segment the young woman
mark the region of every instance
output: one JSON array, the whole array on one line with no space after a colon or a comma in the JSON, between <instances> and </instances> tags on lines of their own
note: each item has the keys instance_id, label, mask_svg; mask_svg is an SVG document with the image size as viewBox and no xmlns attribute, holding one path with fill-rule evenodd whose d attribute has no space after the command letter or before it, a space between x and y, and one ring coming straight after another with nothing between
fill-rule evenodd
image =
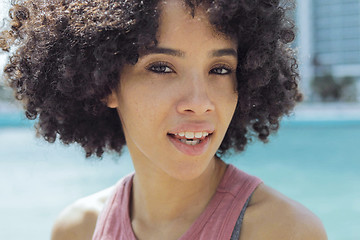
<instances>
[{"instance_id":1,"label":"young woman","mask_svg":"<svg viewBox=\"0 0 360 240\"><path fill-rule=\"evenodd\" d=\"M265 142L270 133L278 129L280 118L289 112L301 97L297 88L296 61L287 45L294 39L293 27L286 15L284 7L276 0L234 0L195 1L185 0L141 1L132 0L114 1L53 0L49 1L26 1L15 4L10 12L12 19L11 30L2 32L0 43L3 50L10 50L12 45L17 48L5 69L5 75L17 98L22 101L29 119L38 119L36 132L50 142L58 138L65 144L77 142L85 149L87 157L96 154L99 158L106 149L120 153L125 143L130 153L136 172L124 178L113 187L78 201L64 210L55 224L51 239L127 239L297 239L327 239L321 221L306 208L264 184L257 177L251 176L222 161L221 157L230 149L242 151L253 133Z\"/></svg>"}]
</instances>

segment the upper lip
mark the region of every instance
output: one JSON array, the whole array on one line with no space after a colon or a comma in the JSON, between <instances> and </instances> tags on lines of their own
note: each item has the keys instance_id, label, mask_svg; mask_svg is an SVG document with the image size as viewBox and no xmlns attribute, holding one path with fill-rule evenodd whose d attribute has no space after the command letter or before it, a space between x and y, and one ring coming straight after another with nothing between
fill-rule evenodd
<instances>
[{"instance_id":1,"label":"upper lip","mask_svg":"<svg viewBox=\"0 0 360 240\"><path fill-rule=\"evenodd\" d=\"M175 134L183 132L206 132L210 134L214 132L215 130L214 126L212 124L205 122L203 123L187 123L181 124L175 127L168 132L168 134Z\"/></svg>"}]
</instances>

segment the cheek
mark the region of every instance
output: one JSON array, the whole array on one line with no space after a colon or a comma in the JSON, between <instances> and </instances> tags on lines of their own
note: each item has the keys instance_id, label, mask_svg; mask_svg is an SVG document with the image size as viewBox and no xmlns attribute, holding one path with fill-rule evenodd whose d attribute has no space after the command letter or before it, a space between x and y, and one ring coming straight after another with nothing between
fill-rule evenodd
<instances>
[{"instance_id":1,"label":"cheek","mask_svg":"<svg viewBox=\"0 0 360 240\"><path fill-rule=\"evenodd\" d=\"M135 85L133 86L126 86L120 94L119 103L119 111L122 121L123 125L129 130L130 127L137 132L146 130L147 131L155 126L161 117L161 113L167 111L163 110L166 107L164 106L166 102L160 92L153 89L148 85Z\"/></svg>"},{"instance_id":2,"label":"cheek","mask_svg":"<svg viewBox=\"0 0 360 240\"><path fill-rule=\"evenodd\" d=\"M218 81L214 82L213 86L211 87L213 96L217 97L216 98L216 101L222 105L221 109L222 108L228 109L228 111L231 111L231 109L235 109L238 99L238 94L236 88L236 80L230 79L222 79L226 81Z\"/></svg>"},{"instance_id":3,"label":"cheek","mask_svg":"<svg viewBox=\"0 0 360 240\"><path fill-rule=\"evenodd\" d=\"M236 108L238 100L238 96L237 92L233 92L227 96L227 101L224 105L226 104L227 107L225 115L227 116L227 120L230 122L232 118Z\"/></svg>"},{"instance_id":4,"label":"cheek","mask_svg":"<svg viewBox=\"0 0 360 240\"><path fill-rule=\"evenodd\" d=\"M222 127L227 128L230 123L235 111L237 105L238 99L238 94L229 84L229 88L224 88L218 87L214 92L215 95L216 93L217 112L219 118L223 124Z\"/></svg>"}]
</instances>

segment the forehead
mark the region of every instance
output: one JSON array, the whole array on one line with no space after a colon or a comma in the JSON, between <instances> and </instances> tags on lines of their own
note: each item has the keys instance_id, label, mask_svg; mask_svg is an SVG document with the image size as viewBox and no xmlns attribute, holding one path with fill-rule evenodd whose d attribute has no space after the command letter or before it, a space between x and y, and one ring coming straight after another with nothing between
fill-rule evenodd
<instances>
[{"instance_id":1,"label":"forehead","mask_svg":"<svg viewBox=\"0 0 360 240\"><path fill-rule=\"evenodd\" d=\"M183 0L168 0L166 1L161 1L159 5L160 12L159 25L157 36L157 39L160 44L169 42L190 43L194 40L200 38L205 42L211 40L216 41L220 44L224 44L235 48L237 43L236 40L216 30L215 26L210 23L207 13L207 9L201 5L195 8L193 13L191 8L186 5Z\"/></svg>"}]
</instances>

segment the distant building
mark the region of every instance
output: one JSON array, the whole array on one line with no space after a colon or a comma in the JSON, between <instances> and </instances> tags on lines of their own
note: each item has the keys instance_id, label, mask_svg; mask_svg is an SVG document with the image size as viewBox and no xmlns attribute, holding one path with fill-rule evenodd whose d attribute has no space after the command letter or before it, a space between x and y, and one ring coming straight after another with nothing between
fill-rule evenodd
<instances>
[{"instance_id":1,"label":"distant building","mask_svg":"<svg viewBox=\"0 0 360 240\"><path fill-rule=\"evenodd\" d=\"M326 74L330 74L336 77L342 77L349 76L357 78L358 100L360 100L360 0L298 0L297 5L296 20L299 33L297 41L299 52L300 69L303 80L303 89L308 95L311 94L310 83L315 76L320 76Z\"/></svg>"},{"instance_id":2,"label":"distant building","mask_svg":"<svg viewBox=\"0 0 360 240\"><path fill-rule=\"evenodd\" d=\"M360 102L360 0L297 0L296 20L298 31L298 35L295 45L297 45L299 50L299 65L302 78L302 87L305 94L310 96L312 91L310 85L312 79L317 76L327 73L337 77L351 76L357 79L358 99ZM0 20L7 16L7 7L0 9ZM0 70L4 66L6 58L5 54L0 54ZM0 21L0 28L4 24Z\"/></svg>"}]
</instances>

